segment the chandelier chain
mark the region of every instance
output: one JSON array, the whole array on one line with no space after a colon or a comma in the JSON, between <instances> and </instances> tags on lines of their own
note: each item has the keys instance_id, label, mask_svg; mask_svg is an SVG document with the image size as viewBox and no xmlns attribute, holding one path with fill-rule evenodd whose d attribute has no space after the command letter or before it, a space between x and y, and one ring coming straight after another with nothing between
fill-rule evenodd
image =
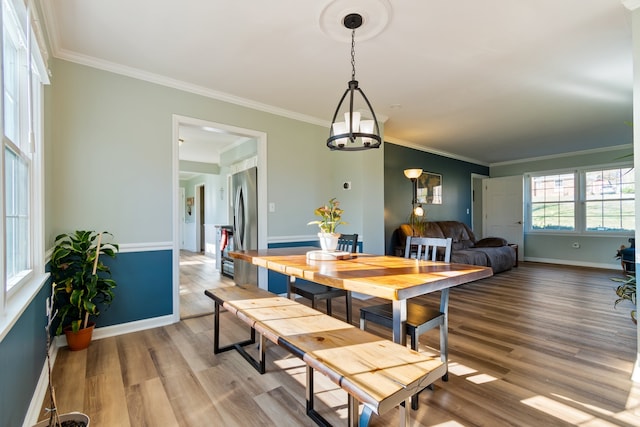
<instances>
[{"instance_id":1,"label":"chandelier chain","mask_svg":"<svg viewBox=\"0 0 640 427\"><path fill-rule=\"evenodd\" d=\"M352 80L355 80L355 29L352 29L352 35L351 54L352 76Z\"/></svg>"}]
</instances>

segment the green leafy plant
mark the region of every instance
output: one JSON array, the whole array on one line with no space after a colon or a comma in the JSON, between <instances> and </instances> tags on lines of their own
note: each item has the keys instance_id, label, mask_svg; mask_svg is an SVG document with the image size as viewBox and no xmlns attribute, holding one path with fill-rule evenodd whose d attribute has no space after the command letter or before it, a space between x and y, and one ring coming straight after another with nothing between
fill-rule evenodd
<instances>
[{"instance_id":1,"label":"green leafy plant","mask_svg":"<svg viewBox=\"0 0 640 427\"><path fill-rule=\"evenodd\" d=\"M637 324L636 299L636 279L635 275L629 275L625 278L612 278L611 280L621 283L615 290L616 294L618 298L614 303L614 308L620 303L626 300L631 302L633 304L633 308L630 313L632 321Z\"/></svg>"},{"instance_id":2,"label":"green leafy plant","mask_svg":"<svg viewBox=\"0 0 640 427\"><path fill-rule=\"evenodd\" d=\"M60 321L55 334L60 334L65 327L70 324L74 333L87 326L89 315L96 316L100 314L97 304L110 305L114 297L113 290L116 286L116 282L111 278L111 269L99 260L99 255L104 255L114 258L119 249L119 245L112 243L102 243L102 236L113 236L107 232L97 233L93 231L84 231L80 230L70 234L61 234L56 237L54 250L51 259L51 271L54 282L54 294L55 304L60 317Z\"/></svg>"},{"instance_id":3,"label":"green leafy plant","mask_svg":"<svg viewBox=\"0 0 640 427\"><path fill-rule=\"evenodd\" d=\"M336 198L331 198L327 204L314 210L314 215L321 217L321 220L310 221L307 225L318 225L322 233L334 234L338 225L347 224L346 222L341 221L341 217L344 211L339 208L339 203Z\"/></svg>"},{"instance_id":4,"label":"green leafy plant","mask_svg":"<svg viewBox=\"0 0 640 427\"><path fill-rule=\"evenodd\" d=\"M409 216L408 221L412 226L412 230L416 236L425 236L428 224L426 212L421 215L416 215L414 210L412 210Z\"/></svg>"}]
</instances>

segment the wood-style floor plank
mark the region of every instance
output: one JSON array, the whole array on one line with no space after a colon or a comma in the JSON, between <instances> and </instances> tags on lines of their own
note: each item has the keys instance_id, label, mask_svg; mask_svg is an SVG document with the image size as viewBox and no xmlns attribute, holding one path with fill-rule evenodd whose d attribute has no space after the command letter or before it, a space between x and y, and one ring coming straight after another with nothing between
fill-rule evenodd
<instances>
[{"instance_id":1,"label":"wood-style floor plank","mask_svg":"<svg viewBox=\"0 0 640 427\"><path fill-rule=\"evenodd\" d=\"M539 426L607 426L630 427L640 425L640 385L629 381L636 354L636 331L626 308L613 309L615 283L609 278L623 275L619 271L524 263L514 269L487 279L453 288L450 295L449 324L450 373L448 382L436 381L433 389L420 393L420 410L411 412L412 427ZM53 373L61 411L80 410L92 416L92 426L278 426L315 426L304 412L305 364L271 342L267 346L267 373L261 376L234 351L213 355L213 315L183 319L177 324L93 342L88 350L77 352L60 349ZM316 375L317 409L335 425L346 425L346 394L329 381ZM248 327L231 313L221 313L221 344L248 338ZM420 336L420 350L434 354L439 345L437 329ZM372 419L371 427L397 425L396 409ZM217 285L206 265L202 274L191 270L189 280L208 280L208 289ZM375 298L364 301L354 299L354 324L360 307L383 302ZM439 294L419 297L421 303L437 306ZM334 301L335 317L344 318L344 301ZM370 324L370 330L390 339L390 331ZM213 302L200 293L207 311L213 312ZM256 355L256 346L247 349Z\"/></svg>"},{"instance_id":2,"label":"wood-style floor plank","mask_svg":"<svg viewBox=\"0 0 640 427\"><path fill-rule=\"evenodd\" d=\"M167 395L163 386L162 382L159 377L154 378L138 383L126 388L126 396L129 419L132 426L147 427L154 427L158 426L169 427L176 427L179 425L176 419Z\"/></svg>"}]
</instances>

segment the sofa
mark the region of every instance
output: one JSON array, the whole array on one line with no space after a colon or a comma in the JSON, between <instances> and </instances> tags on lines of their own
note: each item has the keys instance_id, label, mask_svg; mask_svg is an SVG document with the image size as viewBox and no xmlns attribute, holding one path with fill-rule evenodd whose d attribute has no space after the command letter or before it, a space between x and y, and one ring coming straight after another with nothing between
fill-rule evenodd
<instances>
[{"instance_id":1,"label":"sofa","mask_svg":"<svg viewBox=\"0 0 640 427\"><path fill-rule=\"evenodd\" d=\"M511 269L516 263L516 250L505 239L497 237L490 237L477 240L469 227L464 223L456 221L431 221L421 223L419 227L414 227L415 234L423 237L446 238L452 238L451 262L491 267L494 274ZM396 255L404 255L407 236L412 236L412 227L408 224L402 224L396 231L397 246Z\"/></svg>"}]
</instances>

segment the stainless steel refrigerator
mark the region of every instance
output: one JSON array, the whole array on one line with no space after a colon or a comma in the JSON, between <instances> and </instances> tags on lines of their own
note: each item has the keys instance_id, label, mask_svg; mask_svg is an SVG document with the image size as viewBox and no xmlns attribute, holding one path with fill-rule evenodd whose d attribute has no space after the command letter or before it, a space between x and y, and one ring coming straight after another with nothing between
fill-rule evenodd
<instances>
[{"instance_id":1,"label":"stainless steel refrigerator","mask_svg":"<svg viewBox=\"0 0 640 427\"><path fill-rule=\"evenodd\" d=\"M234 250L249 250L258 248L258 218L257 195L257 168L253 167L246 170L232 175L233 213L233 236ZM234 262L234 281L238 284L250 284L257 285L258 280L257 267L244 261L235 259Z\"/></svg>"}]
</instances>

